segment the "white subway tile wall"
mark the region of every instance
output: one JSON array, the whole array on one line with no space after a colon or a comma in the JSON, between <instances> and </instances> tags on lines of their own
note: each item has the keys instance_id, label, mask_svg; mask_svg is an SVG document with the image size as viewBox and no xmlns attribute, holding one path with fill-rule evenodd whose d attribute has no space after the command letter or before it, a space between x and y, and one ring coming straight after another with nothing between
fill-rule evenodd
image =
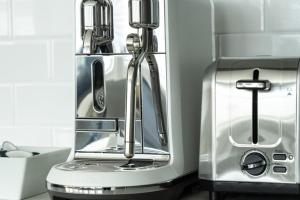
<instances>
[{"instance_id":1,"label":"white subway tile wall","mask_svg":"<svg viewBox=\"0 0 300 200\"><path fill-rule=\"evenodd\" d=\"M71 146L74 142L74 110L75 106L74 77L73 40L74 20L74 0L0 0L0 146L3 141L8 140L20 145L47 146Z\"/></svg>"},{"instance_id":2,"label":"white subway tile wall","mask_svg":"<svg viewBox=\"0 0 300 200\"><path fill-rule=\"evenodd\" d=\"M299 31L300 23L299 13L300 9L300 4L299 0L266 0L265 9L265 19L266 25L265 27L266 31L275 32L284 32Z\"/></svg>"},{"instance_id":3,"label":"white subway tile wall","mask_svg":"<svg viewBox=\"0 0 300 200\"><path fill-rule=\"evenodd\" d=\"M9 1L10 0L0 0L0 31L0 37L3 36L7 36L9 33L9 25L10 21L9 20L10 16Z\"/></svg>"},{"instance_id":4,"label":"white subway tile wall","mask_svg":"<svg viewBox=\"0 0 300 200\"><path fill-rule=\"evenodd\" d=\"M217 25L215 28L216 32L220 34L225 33L241 33L258 32L263 31L264 20L264 12L263 8L264 0L214 0L215 6L215 21Z\"/></svg>"},{"instance_id":5,"label":"white subway tile wall","mask_svg":"<svg viewBox=\"0 0 300 200\"><path fill-rule=\"evenodd\" d=\"M265 56L277 56L282 57L300 56L300 0L213 0L215 8L215 34L217 39L218 49L217 55L221 57L242 57Z\"/></svg>"},{"instance_id":6,"label":"white subway tile wall","mask_svg":"<svg viewBox=\"0 0 300 200\"><path fill-rule=\"evenodd\" d=\"M74 47L74 0L0 0L0 143L5 140L9 140L19 145L58 146L72 146L74 142L74 67L73 51ZM215 8L215 36L218 49L217 55L231 57L262 56L300 56L300 0L213 0Z\"/></svg>"},{"instance_id":7,"label":"white subway tile wall","mask_svg":"<svg viewBox=\"0 0 300 200\"><path fill-rule=\"evenodd\" d=\"M229 34L219 35L219 55L226 57L236 56L237 57L246 57L257 56L270 55L272 52L272 38L270 34L254 33L247 34L245 33L243 34Z\"/></svg>"},{"instance_id":8,"label":"white subway tile wall","mask_svg":"<svg viewBox=\"0 0 300 200\"><path fill-rule=\"evenodd\" d=\"M67 36L71 35L74 28L70 27L73 21L73 7L74 1L66 0L11 0L12 3L13 33L17 36L23 36L25 35L39 37L56 36L60 36L64 35Z\"/></svg>"},{"instance_id":9,"label":"white subway tile wall","mask_svg":"<svg viewBox=\"0 0 300 200\"><path fill-rule=\"evenodd\" d=\"M4 85L0 85L0 102L1 100L0 107L0 127L10 127L14 125L14 89L13 84L2 84Z\"/></svg>"}]
</instances>

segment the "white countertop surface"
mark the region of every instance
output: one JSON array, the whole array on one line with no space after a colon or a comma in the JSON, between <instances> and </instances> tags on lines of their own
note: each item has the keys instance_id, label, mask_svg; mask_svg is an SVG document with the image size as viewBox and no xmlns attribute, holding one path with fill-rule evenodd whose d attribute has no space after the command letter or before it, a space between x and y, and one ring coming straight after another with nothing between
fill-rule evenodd
<instances>
[{"instance_id":1,"label":"white countertop surface","mask_svg":"<svg viewBox=\"0 0 300 200\"><path fill-rule=\"evenodd\" d=\"M181 199L184 200L207 200L208 198L208 194L205 192L198 192L200 193L191 194L193 195L188 195ZM47 193L46 193L39 195L25 200L50 200L50 199Z\"/></svg>"}]
</instances>

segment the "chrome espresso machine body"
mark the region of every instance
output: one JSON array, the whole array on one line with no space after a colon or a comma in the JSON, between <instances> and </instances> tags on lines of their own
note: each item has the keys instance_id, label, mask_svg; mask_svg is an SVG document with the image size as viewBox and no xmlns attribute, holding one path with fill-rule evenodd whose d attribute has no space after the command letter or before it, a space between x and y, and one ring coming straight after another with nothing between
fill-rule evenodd
<instances>
[{"instance_id":1,"label":"chrome espresso machine body","mask_svg":"<svg viewBox=\"0 0 300 200\"><path fill-rule=\"evenodd\" d=\"M211 5L210 0L197 1L189 0L76 0L76 110L75 129L76 135L74 159L68 162L57 165L52 168L47 178L47 187L52 199L132 199L153 198L152 194L164 199L177 197L185 186L197 178L193 174L198 170L198 139L200 114L194 111L200 109L198 91L201 87L201 80L198 75L203 73L206 65L212 62L213 42L212 34ZM169 188L176 189L170 192Z\"/></svg>"},{"instance_id":2,"label":"chrome espresso machine body","mask_svg":"<svg viewBox=\"0 0 300 200\"><path fill-rule=\"evenodd\" d=\"M248 193L256 193L299 194L299 188L299 91L299 58L268 58L238 59L225 58L217 61L208 67L203 83L203 90L202 109L199 176L203 184L209 185L212 199L222 198L221 192Z\"/></svg>"}]
</instances>

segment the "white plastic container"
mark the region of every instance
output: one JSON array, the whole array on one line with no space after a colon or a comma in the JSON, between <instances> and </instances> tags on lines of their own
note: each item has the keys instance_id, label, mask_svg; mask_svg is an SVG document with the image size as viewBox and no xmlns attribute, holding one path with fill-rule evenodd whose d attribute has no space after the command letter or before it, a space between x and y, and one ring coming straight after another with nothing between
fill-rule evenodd
<instances>
[{"instance_id":1,"label":"white plastic container","mask_svg":"<svg viewBox=\"0 0 300 200\"><path fill-rule=\"evenodd\" d=\"M53 165L66 161L71 149L67 148L57 148L35 147L19 147L20 151L21 150L40 153L40 155L35 156L27 158L0 158L0 200L18 200L30 197L46 192L46 177L49 171Z\"/></svg>"}]
</instances>

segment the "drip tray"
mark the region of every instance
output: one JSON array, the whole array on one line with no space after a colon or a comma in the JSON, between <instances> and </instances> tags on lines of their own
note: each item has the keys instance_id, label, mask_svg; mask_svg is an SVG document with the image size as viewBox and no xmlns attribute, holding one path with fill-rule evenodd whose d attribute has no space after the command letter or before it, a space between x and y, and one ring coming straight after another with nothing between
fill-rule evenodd
<instances>
[{"instance_id":1,"label":"drip tray","mask_svg":"<svg viewBox=\"0 0 300 200\"><path fill-rule=\"evenodd\" d=\"M127 170L134 170L140 168L146 168L150 166L153 166L154 162L151 160L146 161L136 160L129 160L127 163L119 167L122 169Z\"/></svg>"},{"instance_id":2,"label":"drip tray","mask_svg":"<svg viewBox=\"0 0 300 200\"><path fill-rule=\"evenodd\" d=\"M168 164L168 162L157 161L149 160L136 160L132 159L134 160L120 161L121 160L115 161L109 161L87 160L76 160L58 165L55 167L58 169L68 171L93 171L109 172L117 171L138 170L142 170L156 168L162 167Z\"/></svg>"}]
</instances>

